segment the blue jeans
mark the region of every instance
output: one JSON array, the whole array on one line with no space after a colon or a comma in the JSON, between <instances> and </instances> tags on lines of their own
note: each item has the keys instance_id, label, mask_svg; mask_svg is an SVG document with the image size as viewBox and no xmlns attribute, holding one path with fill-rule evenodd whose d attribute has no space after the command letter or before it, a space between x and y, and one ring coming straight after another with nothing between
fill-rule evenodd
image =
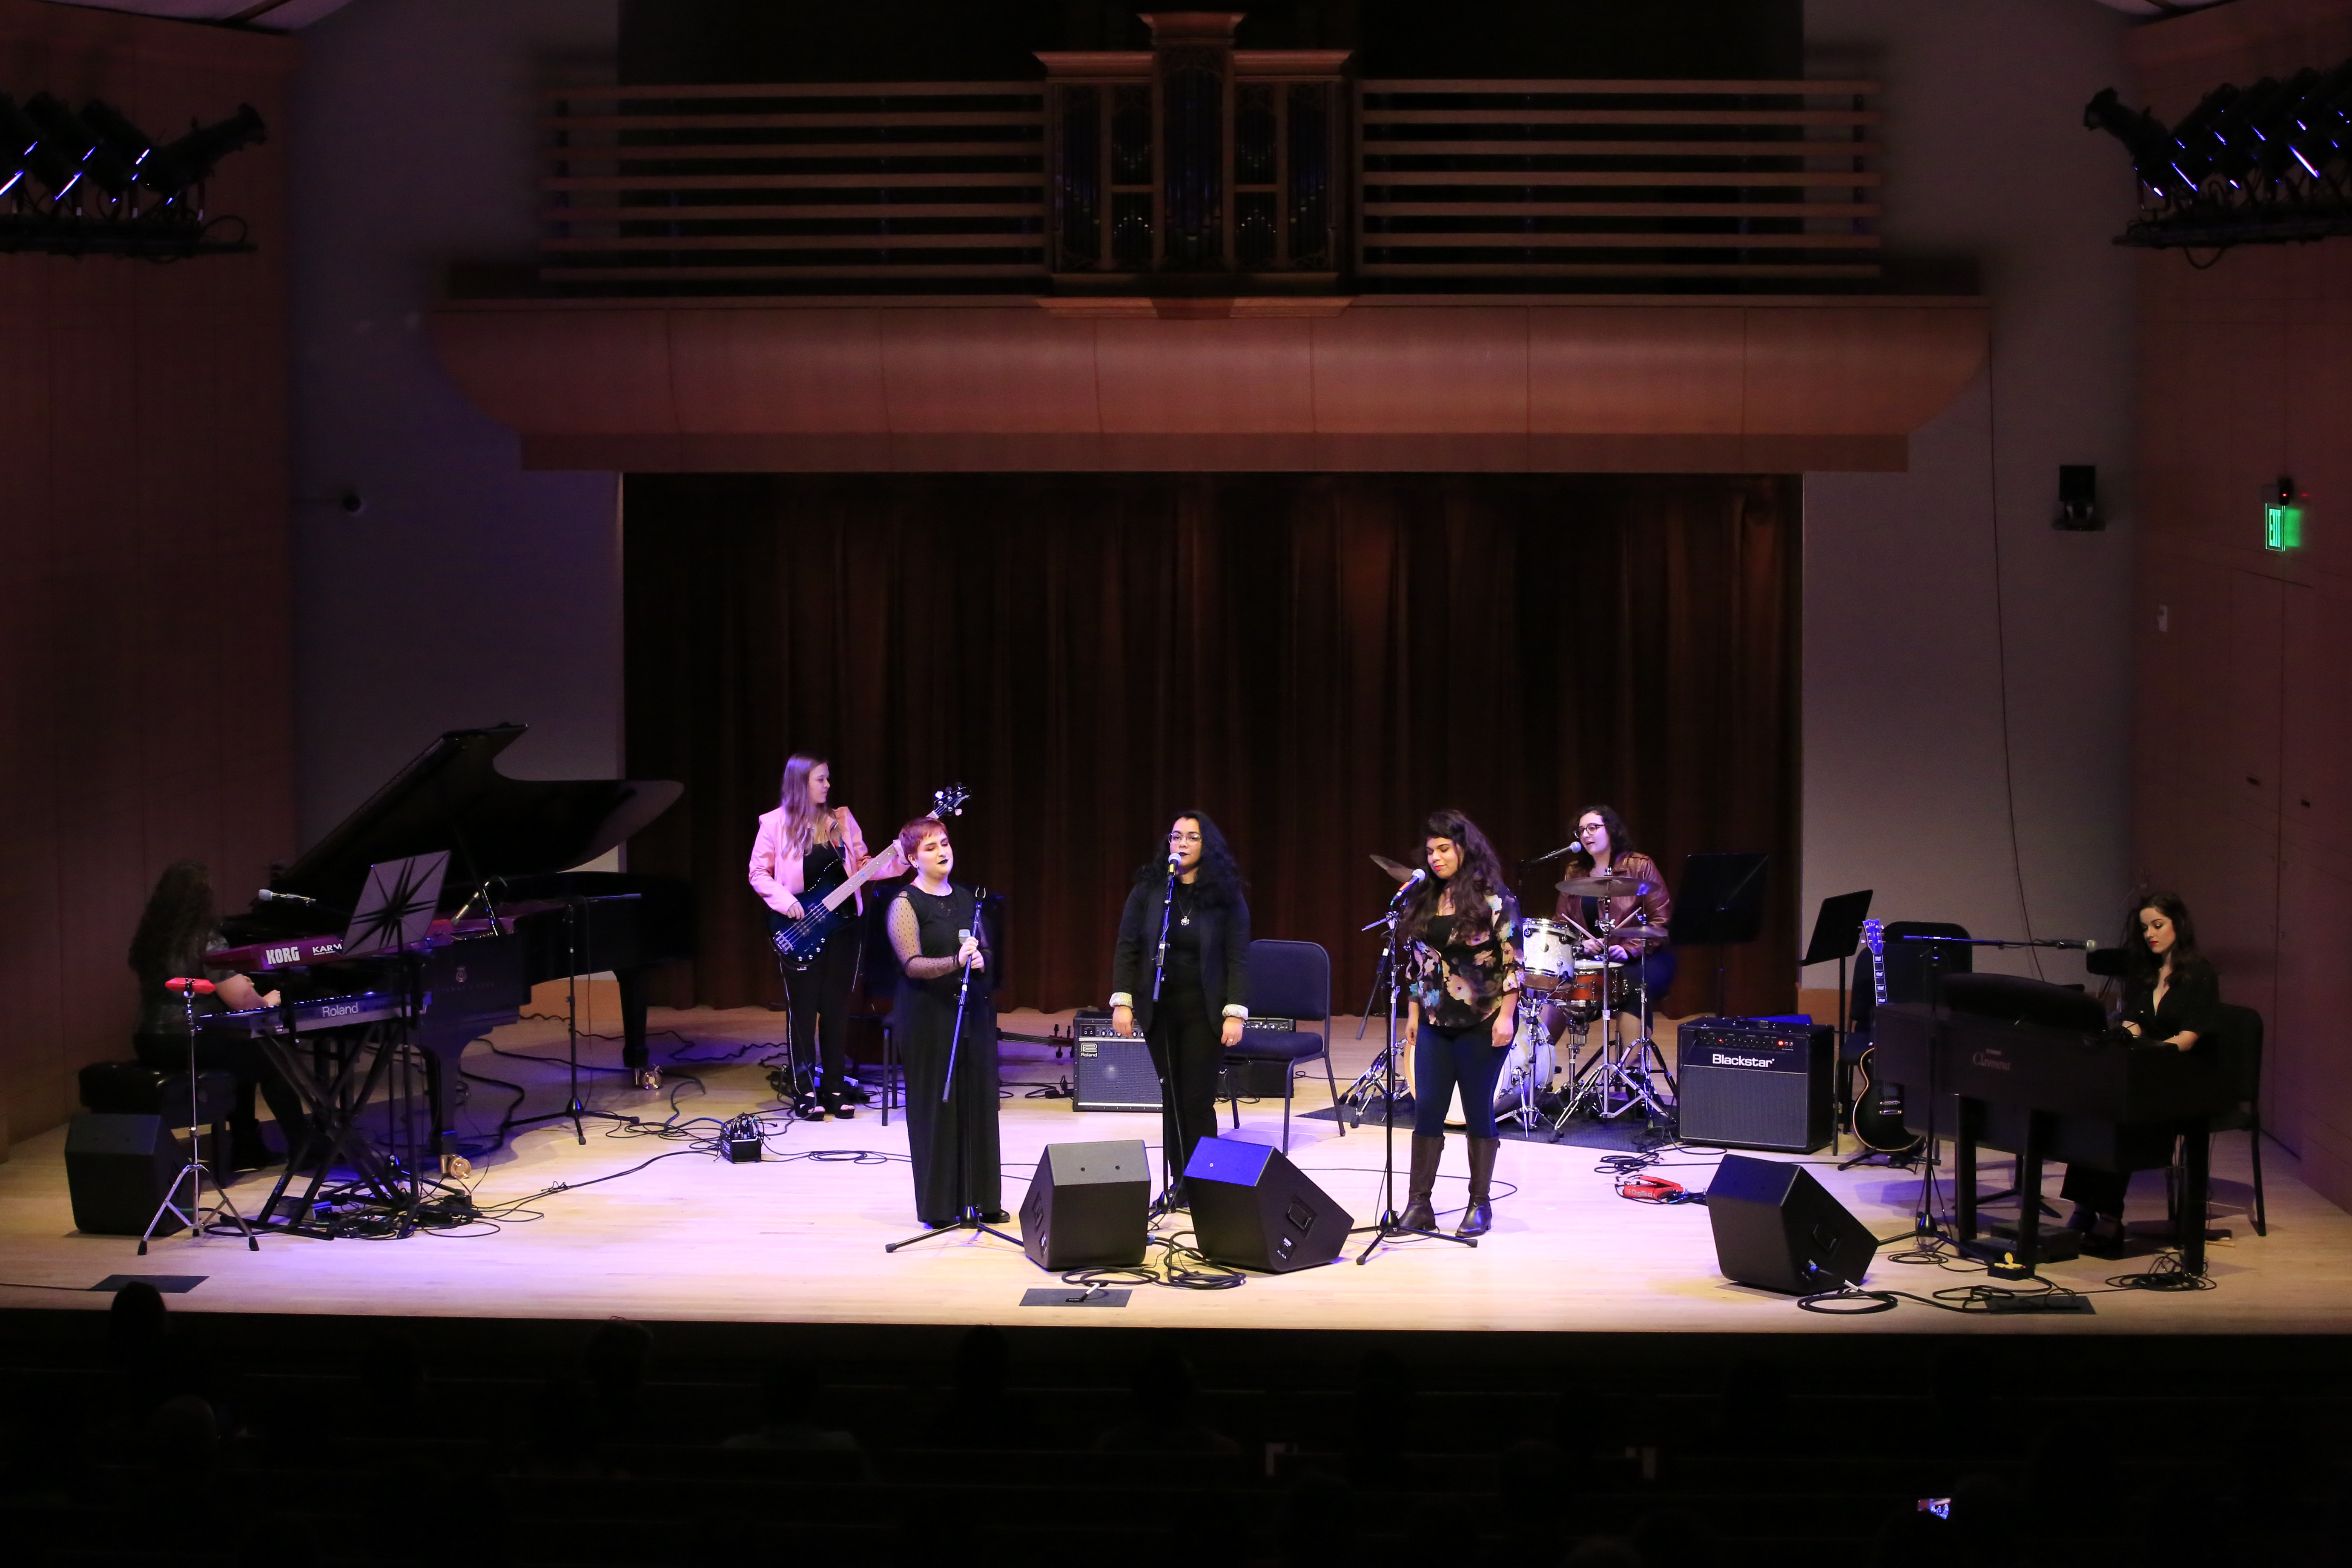
<instances>
[{"instance_id":1,"label":"blue jeans","mask_svg":"<svg viewBox=\"0 0 2352 1568\"><path fill-rule=\"evenodd\" d=\"M1423 1018L1414 1043L1414 1135L1443 1137L1445 1115L1455 1086L1459 1085L1468 1134L1473 1137L1497 1138L1495 1110L1496 1088L1508 1052L1493 1045L1492 1019L1455 1032L1438 1028Z\"/></svg>"}]
</instances>

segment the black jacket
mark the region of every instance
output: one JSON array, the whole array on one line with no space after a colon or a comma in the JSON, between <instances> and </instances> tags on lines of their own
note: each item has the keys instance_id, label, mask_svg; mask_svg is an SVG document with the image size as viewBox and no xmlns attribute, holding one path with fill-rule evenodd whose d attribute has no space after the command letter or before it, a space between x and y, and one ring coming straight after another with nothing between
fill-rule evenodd
<instances>
[{"instance_id":1,"label":"black jacket","mask_svg":"<svg viewBox=\"0 0 2352 1568\"><path fill-rule=\"evenodd\" d=\"M2210 1037L2215 1025L2215 1011L2221 1000L2217 973L2210 963L2200 959L2178 970L2168 986L2160 1006L2151 1006L2154 981L2128 984L2121 1018L2139 1024L2143 1042L2160 1042L2186 1030L2197 1033L2200 1046Z\"/></svg>"},{"instance_id":2,"label":"black jacket","mask_svg":"<svg viewBox=\"0 0 2352 1568\"><path fill-rule=\"evenodd\" d=\"M1213 1020L1222 1016L1227 1005L1247 1007L1247 952L1251 938L1250 914L1245 901L1237 893L1231 906L1200 905L1193 915L1199 932L1202 982L1207 1014ZM1112 993L1131 995L1138 1032L1148 1030L1151 1023L1151 986L1167 889L1167 879L1161 875L1138 883L1131 889L1123 911L1114 961Z\"/></svg>"}]
</instances>

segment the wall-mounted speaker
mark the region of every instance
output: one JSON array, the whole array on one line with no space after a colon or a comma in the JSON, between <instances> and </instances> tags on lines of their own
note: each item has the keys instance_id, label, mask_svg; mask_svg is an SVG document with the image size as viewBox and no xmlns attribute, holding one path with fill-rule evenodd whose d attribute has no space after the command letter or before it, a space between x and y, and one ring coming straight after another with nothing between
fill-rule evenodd
<instances>
[{"instance_id":1,"label":"wall-mounted speaker","mask_svg":"<svg viewBox=\"0 0 2352 1568\"><path fill-rule=\"evenodd\" d=\"M1145 1143L1140 1139L1049 1144L1043 1153L1019 1213L1024 1250L1039 1267L1056 1272L1083 1268L1122 1267L1141 1262L1147 1244L1150 1177Z\"/></svg>"},{"instance_id":2,"label":"wall-mounted speaker","mask_svg":"<svg viewBox=\"0 0 2352 1568\"><path fill-rule=\"evenodd\" d=\"M1333 1261L1344 1245L1353 1219L1276 1148L1208 1136L1199 1142L1183 1175L1199 1249L1214 1261L1267 1272L1288 1272Z\"/></svg>"},{"instance_id":3,"label":"wall-mounted speaker","mask_svg":"<svg viewBox=\"0 0 2352 1568\"><path fill-rule=\"evenodd\" d=\"M1790 1294L1811 1294L1862 1282L1878 1245L1872 1234L1801 1165L1728 1153L1706 1192L1706 1202L1721 1272L1734 1281Z\"/></svg>"}]
</instances>

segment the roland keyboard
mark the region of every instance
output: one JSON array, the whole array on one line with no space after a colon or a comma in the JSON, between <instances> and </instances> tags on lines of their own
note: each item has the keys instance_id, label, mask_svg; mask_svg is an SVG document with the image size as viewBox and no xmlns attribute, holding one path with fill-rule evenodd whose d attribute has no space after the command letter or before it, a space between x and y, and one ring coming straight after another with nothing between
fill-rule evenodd
<instances>
[{"instance_id":1,"label":"roland keyboard","mask_svg":"<svg viewBox=\"0 0 2352 1568\"><path fill-rule=\"evenodd\" d=\"M367 992L352 994L294 1001L281 1006L196 1016L197 1031L210 1037L259 1037L363 1026L400 1018L405 1012L400 998L390 993Z\"/></svg>"}]
</instances>

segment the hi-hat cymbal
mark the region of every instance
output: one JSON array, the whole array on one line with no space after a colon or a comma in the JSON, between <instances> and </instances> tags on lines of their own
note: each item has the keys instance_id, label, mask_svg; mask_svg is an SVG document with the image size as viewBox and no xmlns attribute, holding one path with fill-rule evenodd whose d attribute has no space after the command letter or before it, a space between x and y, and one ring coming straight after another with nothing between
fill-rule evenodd
<instances>
[{"instance_id":1,"label":"hi-hat cymbal","mask_svg":"<svg viewBox=\"0 0 2352 1568\"><path fill-rule=\"evenodd\" d=\"M1402 883L1410 879L1413 874L1412 868L1379 854L1374 854L1370 857L1375 865L1399 883Z\"/></svg>"},{"instance_id":2,"label":"hi-hat cymbal","mask_svg":"<svg viewBox=\"0 0 2352 1568\"><path fill-rule=\"evenodd\" d=\"M1638 895L1645 886L1638 878L1621 875L1605 876L1566 879L1556 884L1556 890L1566 895L1579 897L1611 898Z\"/></svg>"}]
</instances>

